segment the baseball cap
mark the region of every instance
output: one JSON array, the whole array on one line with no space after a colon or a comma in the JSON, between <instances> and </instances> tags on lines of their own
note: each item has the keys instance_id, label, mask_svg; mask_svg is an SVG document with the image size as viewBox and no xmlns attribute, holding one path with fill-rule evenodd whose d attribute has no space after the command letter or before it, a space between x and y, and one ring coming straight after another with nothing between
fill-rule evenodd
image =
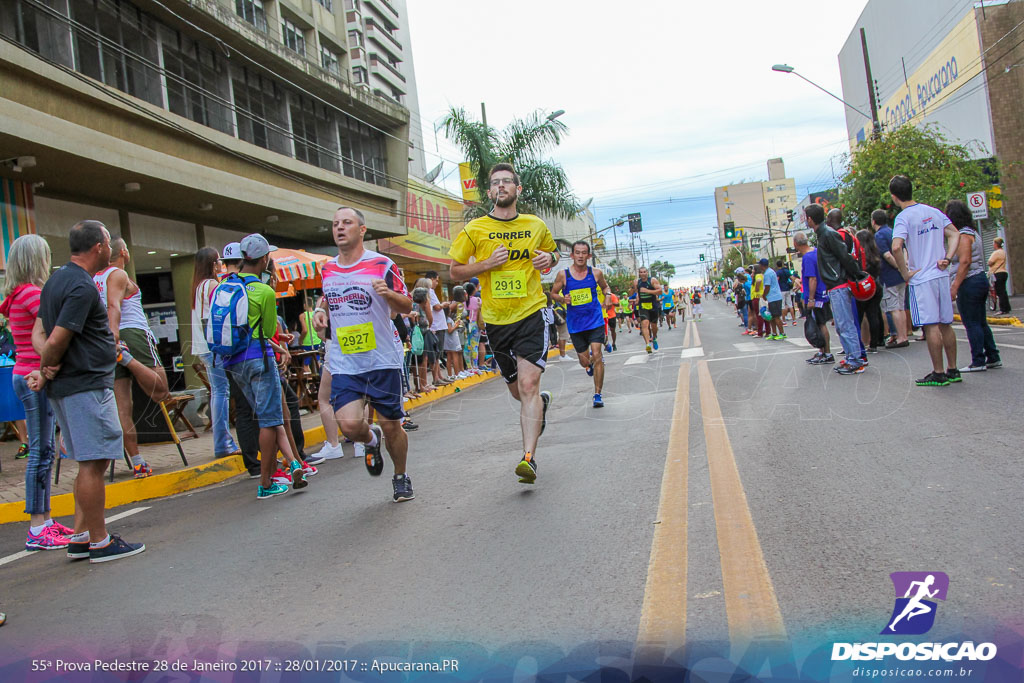
<instances>
[{"instance_id":1,"label":"baseball cap","mask_svg":"<svg viewBox=\"0 0 1024 683\"><path fill-rule=\"evenodd\" d=\"M257 259L273 251L278 250L276 246L270 245L266 238L259 234L251 234L242 239L240 246L241 256L247 259Z\"/></svg>"},{"instance_id":2,"label":"baseball cap","mask_svg":"<svg viewBox=\"0 0 1024 683\"><path fill-rule=\"evenodd\" d=\"M734 272L734 274L741 274L745 272L744 268L742 267L737 267Z\"/></svg>"},{"instance_id":3,"label":"baseball cap","mask_svg":"<svg viewBox=\"0 0 1024 683\"><path fill-rule=\"evenodd\" d=\"M474 286L479 287L480 282L478 277L474 277L470 278L469 282L471 282Z\"/></svg>"},{"instance_id":4,"label":"baseball cap","mask_svg":"<svg viewBox=\"0 0 1024 683\"><path fill-rule=\"evenodd\" d=\"M762 258L759 262L760 265L764 266L768 266L770 261L766 258Z\"/></svg>"},{"instance_id":5,"label":"baseball cap","mask_svg":"<svg viewBox=\"0 0 1024 683\"><path fill-rule=\"evenodd\" d=\"M239 241L226 244L222 252L221 259L222 261L229 260L239 260L242 258Z\"/></svg>"}]
</instances>

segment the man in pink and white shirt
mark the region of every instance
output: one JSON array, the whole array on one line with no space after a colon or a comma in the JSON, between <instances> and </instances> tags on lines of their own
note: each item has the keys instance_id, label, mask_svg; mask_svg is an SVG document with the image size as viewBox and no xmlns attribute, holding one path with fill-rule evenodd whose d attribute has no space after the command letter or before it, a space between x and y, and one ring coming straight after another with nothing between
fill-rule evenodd
<instances>
[{"instance_id":1,"label":"man in pink and white shirt","mask_svg":"<svg viewBox=\"0 0 1024 683\"><path fill-rule=\"evenodd\" d=\"M325 264L322 271L323 289L327 310L317 308L312 323L327 343L336 346L327 357L327 369L331 376L331 403L343 435L355 443L356 457L362 457L370 475L379 476L383 469L381 449L385 442L395 470L393 481L395 503L414 498L410 477L405 473L409 438L401 427L403 390L402 382L403 346L392 320L396 314L408 314L412 307L401 273L389 257L364 249L365 220L361 211L343 206L336 211L333 222L333 237L339 249L339 256ZM367 403L377 412L379 424L369 424L364 416Z\"/></svg>"}]
</instances>

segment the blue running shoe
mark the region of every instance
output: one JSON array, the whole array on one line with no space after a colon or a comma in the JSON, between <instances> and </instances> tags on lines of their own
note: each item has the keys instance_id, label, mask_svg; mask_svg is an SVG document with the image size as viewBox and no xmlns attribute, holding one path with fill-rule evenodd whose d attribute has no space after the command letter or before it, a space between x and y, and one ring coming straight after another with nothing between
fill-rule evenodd
<instances>
[{"instance_id":1,"label":"blue running shoe","mask_svg":"<svg viewBox=\"0 0 1024 683\"><path fill-rule=\"evenodd\" d=\"M119 536L111 534L107 545L100 547L89 547L89 559L90 563L99 563L117 560L135 555L145 551L146 547L141 543L129 543L122 540Z\"/></svg>"},{"instance_id":2,"label":"blue running shoe","mask_svg":"<svg viewBox=\"0 0 1024 683\"><path fill-rule=\"evenodd\" d=\"M600 393L595 393L593 396L593 408L599 408L604 407L602 396Z\"/></svg>"},{"instance_id":3,"label":"blue running shoe","mask_svg":"<svg viewBox=\"0 0 1024 683\"><path fill-rule=\"evenodd\" d=\"M611 342L607 342L605 346L605 350L607 353L611 353L613 349Z\"/></svg>"},{"instance_id":4,"label":"blue running shoe","mask_svg":"<svg viewBox=\"0 0 1024 683\"><path fill-rule=\"evenodd\" d=\"M593 363L586 368L586 373L587 375L592 377L593 375Z\"/></svg>"},{"instance_id":5,"label":"blue running shoe","mask_svg":"<svg viewBox=\"0 0 1024 683\"><path fill-rule=\"evenodd\" d=\"M658 350L659 347L657 339L654 339L653 342L653 348L654 350Z\"/></svg>"},{"instance_id":6,"label":"blue running shoe","mask_svg":"<svg viewBox=\"0 0 1024 683\"><path fill-rule=\"evenodd\" d=\"M393 478L393 486L394 490L393 501L397 503L411 500L415 497L412 486L411 480L407 474L400 475L396 474Z\"/></svg>"}]
</instances>

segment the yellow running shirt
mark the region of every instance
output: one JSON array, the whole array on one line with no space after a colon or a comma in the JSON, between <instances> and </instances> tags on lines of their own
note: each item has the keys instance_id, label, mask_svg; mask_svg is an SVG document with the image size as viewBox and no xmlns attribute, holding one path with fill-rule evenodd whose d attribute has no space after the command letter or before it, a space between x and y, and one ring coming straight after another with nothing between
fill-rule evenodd
<instances>
[{"instance_id":1,"label":"yellow running shirt","mask_svg":"<svg viewBox=\"0 0 1024 683\"><path fill-rule=\"evenodd\" d=\"M557 249L553 236L543 221L534 215L520 214L513 219L501 220L488 215L472 220L456 237L448 253L456 263L467 264L473 256L477 262L487 259L502 244L509 252L509 260L499 268L479 274L482 303L480 314L484 324L507 325L521 320L546 306L546 299L541 285L540 272L533 267L532 261L537 251L552 252Z\"/></svg>"},{"instance_id":2,"label":"yellow running shirt","mask_svg":"<svg viewBox=\"0 0 1024 683\"><path fill-rule=\"evenodd\" d=\"M751 295L754 298L762 298L764 293L764 287L763 274L755 274Z\"/></svg>"}]
</instances>

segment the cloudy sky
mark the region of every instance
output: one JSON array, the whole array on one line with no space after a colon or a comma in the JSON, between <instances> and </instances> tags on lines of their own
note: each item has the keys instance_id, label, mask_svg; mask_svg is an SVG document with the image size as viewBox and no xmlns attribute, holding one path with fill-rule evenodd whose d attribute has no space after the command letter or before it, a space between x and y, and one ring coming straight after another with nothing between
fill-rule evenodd
<instances>
[{"instance_id":1,"label":"cloudy sky","mask_svg":"<svg viewBox=\"0 0 1024 683\"><path fill-rule=\"evenodd\" d=\"M766 159L781 156L801 198L809 191L833 186L833 166L838 174L841 154L847 150L843 105L795 76L770 71L773 63L786 63L830 91L841 94L837 55L865 4L862 0L806 0L699 2L690 0L615 2L556 0L494 3L464 0L407 0L419 99L412 118L423 126L428 169L444 159L448 185L457 192L458 149L432 128L451 106L462 107L478 118L481 102L486 103L488 124L499 127L536 109L567 112L560 118L569 128L569 137L550 156L564 167L580 200L592 198L599 230L624 213L641 211L652 258L677 264L676 283L697 279L697 261L715 225L713 187L734 182L767 179ZM628 242L628 232L619 228L620 247Z\"/></svg>"}]
</instances>

